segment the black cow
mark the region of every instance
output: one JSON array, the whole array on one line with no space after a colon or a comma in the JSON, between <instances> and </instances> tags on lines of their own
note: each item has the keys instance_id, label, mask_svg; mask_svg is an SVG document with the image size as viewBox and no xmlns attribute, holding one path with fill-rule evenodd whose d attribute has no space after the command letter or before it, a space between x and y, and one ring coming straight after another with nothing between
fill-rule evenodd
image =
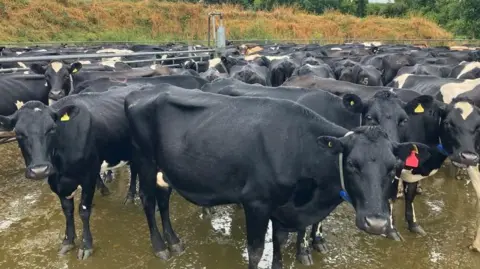
<instances>
[{"instance_id":1,"label":"black cow","mask_svg":"<svg viewBox=\"0 0 480 269\"><path fill-rule=\"evenodd\" d=\"M130 86L120 90L109 91L102 93L86 93L65 97L49 107L38 101L29 101L12 115L7 117L0 116L0 126L2 130L15 130L17 140L25 161L26 169L25 176L30 179L40 179L48 177L48 182L52 191L58 195L66 218L66 230L60 254L64 254L74 248L75 231L74 220L74 203L73 196L79 185L82 189L82 195L79 207L79 214L83 223L83 234L78 255L78 259L87 259L93 252L93 242L89 223L95 187L101 169L106 170L115 165L124 164L131 160L131 140L128 123L124 111L124 99L127 94L140 88L136 86ZM131 164L131 171L136 171L135 165Z\"/></svg>"},{"instance_id":2,"label":"black cow","mask_svg":"<svg viewBox=\"0 0 480 269\"><path fill-rule=\"evenodd\" d=\"M480 77L480 63L478 62L463 62L458 65L454 67L449 75L449 77L460 79L475 79Z\"/></svg>"},{"instance_id":3,"label":"black cow","mask_svg":"<svg viewBox=\"0 0 480 269\"><path fill-rule=\"evenodd\" d=\"M376 68L381 71L383 75L382 80L383 84L386 85L392 81L395 77L398 71L404 66L412 66L416 64L416 63L413 57L409 55L405 55L400 53L394 53L392 54L379 55L371 56L365 56L360 62L361 64L368 65L372 65Z\"/></svg>"},{"instance_id":4,"label":"black cow","mask_svg":"<svg viewBox=\"0 0 480 269\"><path fill-rule=\"evenodd\" d=\"M225 78L229 76L225 73L220 73L216 68L212 67L205 72L201 73L200 72L200 77L205 79L210 82L215 80L219 78Z\"/></svg>"},{"instance_id":5,"label":"black cow","mask_svg":"<svg viewBox=\"0 0 480 269\"><path fill-rule=\"evenodd\" d=\"M307 63L307 64L301 66L296 68L293 72L292 76L302 76L312 74L316 76L316 77L325 78L330 78L334 79L336 78L330 66L327 64L320 63L316 65L312 65Z\"/></svg>"},{"instance_id":6,"label":"black cow","mask_svg":"<svg viewBox=\"0 0 480 269\"><path fill-rule=\"evenodd\" d=\"M262 85L269 86L271 85L270 74L269 70L270 62L265 56L260 57L252 61L247 61L243 59L238 59L231 57L226 57L222 56L221 60L227 71L230 75L232 77L250 84L258 83Z\"/></svg>"},{"instance_id":7,"label":"black cow","mask_svg":"<svg viewBox=\"0 0 480 269\"><path fill-rule=\"evenodd\" d=\"M381 127L360 127L351 132L326 120L309 109L290 101L269 98L231 97L208 93L179 90L160 93L156 91L146 91L131 93L125 100L125 110L130 123L136 149L144 160L154 160L149 169L140 169L141 173L149 171L148 188L155 188L154 174L160 169L164 172L163 186L171 186L181 195L196 205L211 206L232 203L242 203L246 219L249 268L256 269L263 253L265 235L269 218L273 223L274 258L272 268L282 268L280 245L284 237L282 231L292 231L301 229L328 216L348 193L356 212L356 224L358 228L372 234L385 234L391 225L390 219L391 213L388 200L392 193L395 171L415 147L412 143L399 144L391 141ZM424 145L417 145L421 156L429 155ZM149 219L150 230L155 219Z\"/></svg>"},{"instance_id":8,"label":"black cow","mask_svg":"<svg viewBox=\"0 0 480 269\"><path fill-rule=\"evenodd\" d=\"M48 105L48 95L49 91L48 87L44 85L44 80L42 76L34 75L17 75L3 78L0 78L0 115L8 116L12 114L24 103L32 100L36 100Z\"/></svg>"},{"instance_id":9,"label":"black cow","mask_svg":"<svg viewBox=\"0 0 480 269\"><path fill-rule=\"evenodd\" d=\"M405 66L400 69L397 74L397 77L404 74L425 75L435 76L444 78L449 76L452 71L452 66L448 65L442 65L422 64L417 64L413 66Z\"/></svg>"},{"instance_id":10,"label":"black cow","mask_svg":"<svg viewBox=\"0 0 480 269\"><path fill-rule=\"evenodd\" d=\"M83 65L79 62L75 62L69 66L61 62L54 61L45 66L38 64L32 64L29 69L38 74L44 75L47 85L50 90L49 97L52 101L56 101L68 95L70 91L74 89L78 84L84 81L102 77L114 77L116 78L152 76L156 74L155 70L150 69L126 70L127 71L113 72L103 71L79 72Z\"/></svg>"},{"instance_id":11,"label":"black cow","mask_svg":"<svg viewBox=\"0 0 480 269\"><path fill-rule=\"evenodd\" d=\"M294 73L295 68L297 68L297 64L292 60L288 58L285 58L281 59L276 59L272 61L271 62L269 67L271 80L270 85L274 87L280 86L282 84Z\"/></svg>"},{"instance_id":12,"label":"black cow","mask_svg":"<svg viewBox=\"0 0 480 269\"><path fill-rule=\"evenodd\" d=\"M383 86L382 79L382 73L378 69L373 66L369 65L364 65L356 64L350 67L345 67L340 71L339 80L345 81L357 84L368 86Z\"/></svg>"}]
</instances>

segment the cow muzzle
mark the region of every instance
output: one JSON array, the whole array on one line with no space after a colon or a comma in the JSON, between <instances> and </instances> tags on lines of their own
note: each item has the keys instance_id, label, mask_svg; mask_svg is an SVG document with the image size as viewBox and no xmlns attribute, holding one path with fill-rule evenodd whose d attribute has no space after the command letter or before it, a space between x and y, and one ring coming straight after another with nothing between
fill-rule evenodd
<instances>
[{"instance_id":1,"label":"cow muzzle","mask_svg":"<svg viewBox=\"0 0 480 269\"><path fill-rule=\"evenodd\" d=\"M478 165L480 158L478 154L474 152L467 151L463 151L458 154L458 159L454 158L451 159L453 165L460 168L466 168L470 166L474 166Z\"/></svg>"},{"instance_id":2,"label":"cow muzzle","mask_svg":"<svg viewBox=\"0 0 480 269\"><path fill-rule=\"evenodd\" d=\"M52 174L52 170L50 165L35 165L37 166L29 167L26 170L25 176L27 179L31 179L38 180L46 178Z\"/></svg>"},{"instance_id":3,"label":"cow muzzle","mask_svg":"<svg viewBox=\"0 0 480 269\"><path fill-rule=\"evenodd\" d=\"M57 101L62 98L65 97L65 92L62 90L51 90L49 93L49 98L55 101Z\"/></svg>"},{"instance_id":4,"label":"cow muzzle","mask_svg":"<svg viewBox=\"0 0 480 269\"><path fill-rule=\"evenodd\" d=\"M361 220L359 221L361 222L356 225L362 230L370 234L377 235L386 235L388 228L389 223L389 219L386 217L381 216L377 215L368 215Z\"/></svg>"}]
</instances>

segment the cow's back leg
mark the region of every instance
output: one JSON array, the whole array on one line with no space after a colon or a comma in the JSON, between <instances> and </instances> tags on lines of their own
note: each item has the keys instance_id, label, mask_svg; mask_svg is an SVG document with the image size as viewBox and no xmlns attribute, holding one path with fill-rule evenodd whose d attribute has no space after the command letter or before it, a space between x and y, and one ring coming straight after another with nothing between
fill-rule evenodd
<instances>
[{"instance_id":1,"label":"cow's back leg","mask_svg":"<svg viewBox=\"0 0 480 269\"><path fill-rule=\"evenodd\" d=\"M78 253L78 259L84 260L91 256L93 252L93 238L91 234L90 227L90 219L93 199L95 191L95 179L91 180L87 180L82 186L82 194L81 201L79 205L79 214L83 223L83 228L82 239ZM99 178L99 172L94 173L94 177Z\"/></svg>"},{"instance_id":2,"label":"cow's back leg","mask_svg":"<svg viewBox=\"0 0 480 269\"><path fill-rule=\"evenodd\" d=\"M101 196L106 196L110 194L110 192L108 188L105 184L100 175L98 175L96 185L97 183L97 189L101 191L99 192L103 195Z\"/></svg>"},{"instance_id":3,"label":"cow's back leg","mask_svg":"<svg viewBox=\"0 0 480 269\"><path fill-rule=\"evenodd\" d=\"M273 220L272 221L272 232L273 250L272 269L282 269L283 267L281 250L282 246L285 242L288 235L288 232L281 231L277 222Z\"/></svg>"},{"instance_id":4,"label":"cow's back leg","mask_svg":"<svg viewBox=\"0 0 480 269\"><path fill-rule=\"evenodd\" d=\"M269 217L271 215L271 211L268 204L260 202L251 202L247 204L243 204L244 208L245 216L246 220L247 242L247 246L249 261L249 269L258 269L258 265L262 257L264 249L265 239L265 235L268 227Z\"/></svg>"},{"instance_id":5,"label":"cow's back leg","mask_svg":"<svg viewBox=\"0 0 480 269\"><path fill-rule=\"evenodd\" d=\"M411 232L416 233L420 235L426 235L426 233L423 229L417 222L414 205L413 205L416 194L417 182L411 183L409 183L405 182L405 217L407 221L408 227L408 228Z\"/></svg>"},{"instance_id":6,"label":"cow's back leg","mask_svg":"<svg viewBox=\"0 0 480 269\"><path fill-rule=\"evenodd\" d=\"M296 258L301 264L309 266L309 265L313 265L313 259L311 254L310 241L310 237L306 231L306 229L302 229L297 231L296 254Z\"/></svg>"},{"instance_id":7,"label":"cow's back leg","mask_svg":"<svg viewBox=\"0 0 480 269\"><path fill-rule=\"evenodd\" d=\"M159 232L155 217L156 201L156 165L140 157L135 160L139 177L140 192L139 192L143 207L146 217L150 233L150 237L153 249L156 256L164 260L168 260L170 257L170 253L166 245Z\"/></svg>"},{"instance_id":8,"label":"cow's back leg","mask_svg":"<svg viewBox=\"0 0 480 269\"><path fill-rule=\"evenodd\" d=\"M124 201L124 204L133 204L136 195L137 185L137 174L138 174L137 170L134 165L130 165L130 180L129 189L127 193L127 195Z\"/></svg>"},{"instance_id":9,"label":"cow's back leg","mask_svg":"<svg viewBox=\"0 0 480 269\"><path fill-rule=\"evenodd\" d=\"M322 253L326 253L328 250L326 243L326 241L323 234L323 229L322 222L317 222L319 223L315 223L312 227L311 235L312 241L312 245L315 250Z\"/></svg>"},{"instance_id":10,"label":"cow's back leg","mask_svg":"<svg viewBox=\"0 0 480 269\"><path fill-rule=\"evenodd\" d=\"M179 254L184 251L184 247L180 240L177 236L173 228L170 220L169 209L169 200L171 195L172 189L168 188L157 187L156 192L156 198L161 217L165 240L166 240L170 248L171 253L175 254Z\"/></svg>"}]
</instances>

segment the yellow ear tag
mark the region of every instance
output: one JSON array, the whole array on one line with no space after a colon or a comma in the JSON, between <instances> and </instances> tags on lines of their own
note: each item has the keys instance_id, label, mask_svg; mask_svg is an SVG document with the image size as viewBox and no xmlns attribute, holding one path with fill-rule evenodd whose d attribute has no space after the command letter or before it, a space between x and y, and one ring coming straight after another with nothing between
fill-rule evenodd
<instances>
[{"instance_id":1,"label":"yellow ear tag","mask_svg":"<svg viewBox=\"0 0 480 269\"><path fill-rule=\"evenodd\" d=\"M422 105L420 104L418 104L414 111L416 113L423 113L424 111L424 109Z\"/></svg>"},{"instance_id":2,"label":"yellow ear tag","mask_svg":"<svg viewBox=\"0 0 480 269\"><path fill-rule=\"evenodd\" d=\"M61 118L60 120L63 121L69 121L70 119L70 118L66 112Z\"/></svg>"},{"instance_id":3,"label":"yellow ear tag","mask_svg":"<svg viewBox=\"0 0 480 269\"><path fill-rule=\"evenodd\" d=\"M353 100L351 102L350 100L350 105L353 106L355 104Z\"/></svg>"},{"instance_id":4,"label":"yellow ear tag","mask_svg":"<svg viewBox=\"0 0 480 269\"><path fill-rule=\"evenodd\" d=\"M73 69L72 73L75 73L79 71L75 68L76 69Z\"/></svg>"},{"instance_id":5,"label":"yellow ear tag","mask_svg":"<svg viewBox=\"0 0 480 269\"><path fill-rule=\"evenodd\" d=\"M419 152L417 147L414 143L413 145L414 151L417 155Z\"/></svg>"},{"instance_id":6,"label":"yellow ear tag","mask_svg":"<svg viewBox=\"0 0 480 269\"><path fill-rule=\"evenodd\" d=\"M333 142L328 142L328 147L332 148L331 147L333 146L332 143Z\"/></svg>"}]
</instances>

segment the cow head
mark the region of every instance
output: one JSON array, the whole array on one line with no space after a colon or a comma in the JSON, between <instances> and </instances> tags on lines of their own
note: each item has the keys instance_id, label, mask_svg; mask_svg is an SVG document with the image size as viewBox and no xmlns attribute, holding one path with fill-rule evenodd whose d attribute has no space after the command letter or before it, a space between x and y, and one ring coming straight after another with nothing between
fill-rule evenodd
<instances>
[{"instance_id":1,"label":"cow head","mask_svg":"<svg viewBox=\"0 0 480 269\"><path fill-rule=\"evenodd\" d=\"M72 88L73 81L71 75L77 72L82 68L82 64L80 62L76 62L70 65L70 66L58 61L53 61L45 67L39 64L31 64L30 69L35 73L44 75L45 77L47 87L50 89L49 95L49 99L56 101L68 95Z\"/></svg>"},{"instance_id":2,"label":"cow head","mask_svg":"<svg viewBox=\"0 0 480 269\"><path fill-rule=\"evenodd\" d=\"M420 96L407 103L406 103L399 99L397 95L393 92L385 90L376 92L371 98L362 101L356 94L345 94L343 97L343 103L345 107L355 113L362 113L361 125L379 125L384 129L392 141L398 142L401 141L405 141L403 135L406 131L409 116L404 108L410 107L412 103L417 104L431 101L425 100Z\"/></svg>"},{"instance_id":3,"label":"cow head","mask_svg":"<svg viewBox=\"0 0 480 269\"><path fill-rule=\"evenodd\" d=\"M52 163L52 159L58 146L57 141L62 139L57 139L57 131L60 125L64 124L78 115L79 109L73 106L67 106L59 110L55 110L51 107L49 107L38 101L31 101L26 103L18 110L13 114L9 116L0 116L0 130L5 131L15 131L16 138L24 159L26 168L25 177L29 179L43 179L55 173L56 169ZM66 144L70 142L65 141Z\"/></svg>"},{"instance_id":4,"label":"cow head","mask_svg":"<svg viewBox=\"0 0 480 269\"><path fill-rule=\"evenodd\" d=\"M409 113L418 115L422 117L428 117L431 125L436 125L436 130L431 132L428 136L437 136L437 141L441 147L444 154L448 156L454 165L458 167L462 167L475 166L480 162L476 147L478 136L480 133L480 113L479 108L475 106L473 101L465 97L458 97L453 99L451 103L447 104L431 99L430 102L424 102L421 106L413 103L409 109Z\"/></svg>"},{"instance_id":5,"label":"cow head","mask_svg":"<svg viewBox=\"0 0 480 269\"><path fill-rule=\"evenodd\" d=\"M389 201L396 195L394 182L396 171L403 166L404 161L413 153L420 163L430 156L427 146L419 143L397 143L390 140L386 132L380 126L360 126L341 138L322 136L318 138L318 142L323 150L339 155L339 159L342 163L339 167L343 173L343 188L347 193L356 212L356 226L360 229L372 234L385 235L392 229L391 212Z\"/></svg>"},{"instance_id":6,"label":"cow head","mask_svg":"<svg viewBox=\"0 0 480 269\"><path fill-rule=\"evenodd\" d=\"M245 59L232 57L230 56L221 56L220 60L226 69L227 73L230 73L230 71L233 66L240 65L240 66L247 65L248 63Z\"/></svg>"}]
</instances>

